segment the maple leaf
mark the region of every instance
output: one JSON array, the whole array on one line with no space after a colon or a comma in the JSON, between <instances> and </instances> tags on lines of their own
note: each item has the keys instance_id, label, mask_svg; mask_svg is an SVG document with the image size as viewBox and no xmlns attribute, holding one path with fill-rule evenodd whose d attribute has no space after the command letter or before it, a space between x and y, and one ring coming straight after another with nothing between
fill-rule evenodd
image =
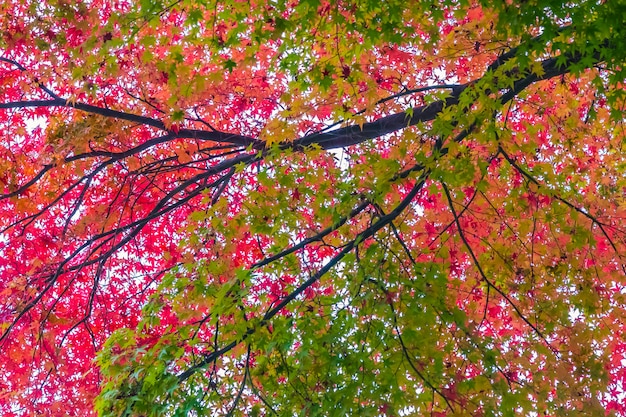
<instances>
[{"instance_id":1,"label":"maple leaf","mask_svg":"<svg viewBox=\"0 0 626 417\"><path fill-rule=\"evenodd\" d=\"M580 1L566 6L541 2L448 2L438 8L427 2L156 2L34 2L6 1L0 7L0 295L0 415L398 415L573 415L626 415L624 353L626 268L625 264L623 127L624 7L620 2Z\"/></svg>"}]
</instances>

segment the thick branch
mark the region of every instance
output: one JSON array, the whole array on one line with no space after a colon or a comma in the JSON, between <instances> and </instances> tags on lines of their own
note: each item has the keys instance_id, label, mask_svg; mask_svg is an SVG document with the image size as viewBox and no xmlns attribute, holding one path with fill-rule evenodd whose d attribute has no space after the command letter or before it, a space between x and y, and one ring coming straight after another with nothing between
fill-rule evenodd
<instances>
[{"instance_id":1,"label":"thick branch","mask_svg":"<svg viewBox=\"0 0 626 417\"><path fill-rule=\"evenodd\" d=\"M447 107L458 104L461 94L467 89L481 82L491 69L482 77L452 90L451 96L444 100L440 100L427 105L412 108L408 111L390 115L362 125L351 125L328 132L311 134L303 137L294 142L293 146L297 148L316 144L325 149L332 149L341 148L357 144L392 133L400 131L408 127L433 120ZM527 87L538 81L550 79L568 73L571 65L579 62L582 57L578 56L571 56L560 61L555 57L546 59L541 62L543 74L539 75L532 73L514 82L512 87L507 89L498 99L501 105L511 100ZM494 90L498 87L493 85ZM517 72L521 72L518 68Z\"/></svg>"},{"instance_id":2,"label":"thick branch","mask_svg":"<svg viewBox=\"0 0 626 417\"><path fill-rule=\"evenodd\" d=\"M241 146L253 146L257 148L262 148L260 141L251 137L218 131L213 131L190 129L181 129L176 132L170 131L161 120L139 115L106 108L84 103L76 102L61 98L46 100L29 100L0 103L0 109L38 108L49 107L54 107L71 108L83 111L87 113L99 115L105 117L128 121L174 133L176 137L183 138L190 138L206 140L222 143L228 143Z\"/></svg>"},{"instance_id":3,"label":"thick branch","mask_svg":"<svg viewBox=\"0 0 626 417\"><path fill-rule=\"evenodd\" d=\"M284 308L334 267L361 242L373 236L381 229L388 225L404 211L422 189L425 183L428 173L424 173L404 199L388 214L379 218L375 223L360 233L352 240L344 246L342 250L338 253L319 270L278 303L275 307L265 313L257 327L264 326ZM200 369L209 364L216 358L226 353L231 350L256 331L256 327L250 329L244 334L240 340L235 340L222 348L214 351L205 357L202 361L183 372L178 375L179 382L183 382L189 378Z\"/></svg>"}]
</instances>

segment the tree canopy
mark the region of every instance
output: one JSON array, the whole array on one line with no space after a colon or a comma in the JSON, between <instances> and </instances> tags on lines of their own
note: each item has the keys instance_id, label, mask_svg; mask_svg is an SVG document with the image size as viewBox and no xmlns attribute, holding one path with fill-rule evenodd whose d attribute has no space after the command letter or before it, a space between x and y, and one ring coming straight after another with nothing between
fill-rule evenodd
<instances>
[{"instance_id":1,"label":"tree canopy","mask_svg":"<svg viewBox=\"0 0 626 417\"><path fill-rule=\"evenodd\" d=\"M625 109L626 7L625 0L537 1L244 1L15 0L0 2L0 409L2 416L236 416L514 416L626 415L626 204Z\"/></svg>"}]
</instances>

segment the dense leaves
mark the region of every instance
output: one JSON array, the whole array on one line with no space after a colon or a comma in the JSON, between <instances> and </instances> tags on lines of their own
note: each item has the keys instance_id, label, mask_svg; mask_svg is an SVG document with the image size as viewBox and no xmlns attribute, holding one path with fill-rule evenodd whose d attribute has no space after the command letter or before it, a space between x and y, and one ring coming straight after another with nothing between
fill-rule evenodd
<instances>
[{"instance_id":1,"label":"dense leaves","mask_svg":"<svg viewBox=\"0 0 626 417\"><path fill-rule=\"evenodd\" d=\"M475 416L540 415L626 415L626 327L626 267L624 121L625 4L622 0L563 2L372 1L210 2L111 1L3 2L0 6L0 407L1 415L181 415L388 415Z\"/></svg>"}]
</instances>

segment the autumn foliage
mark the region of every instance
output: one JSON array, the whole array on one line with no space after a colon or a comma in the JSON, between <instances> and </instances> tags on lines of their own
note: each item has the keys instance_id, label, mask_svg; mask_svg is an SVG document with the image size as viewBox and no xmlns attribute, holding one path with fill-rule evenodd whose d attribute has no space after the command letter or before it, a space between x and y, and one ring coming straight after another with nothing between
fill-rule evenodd
<instances>
[{"instance_id":1,"label":"autumn foliage","mask_svg":"<svg viewBox=\"0 0 626 417\"><path fill-rule=\"evenodd\" d=\"M626 57L626 5L623 0L563 2L425 1L130 1L0 1L0 416L200 416L399 416L626 415L626 189L624 61Z\"/></svg>"}]
</instances>

